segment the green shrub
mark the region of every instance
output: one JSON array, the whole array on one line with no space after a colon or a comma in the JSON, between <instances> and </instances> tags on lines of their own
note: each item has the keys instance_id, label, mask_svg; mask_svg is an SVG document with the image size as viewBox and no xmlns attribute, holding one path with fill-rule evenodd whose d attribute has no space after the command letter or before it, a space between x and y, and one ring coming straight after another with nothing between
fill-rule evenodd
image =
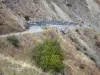
<instances>
[{"instance_id":1,"label":"green shrub","mask_svg":"<svg viewBox=\"0 0 100 75\"><path fill-rule=\"evenodd\" d=\"M81 69L85 69L86 65L84 64L80 64L79 68Z\"/></svg>"},{"instance_id":2,"label":"green shrub","mask_svg":"<svg viewBox=\"0 0 100 75\"><path fill-rule=\"evenodd\" d=\"M87 51L87 49L88 48L84 47L84 51Z\"/></svg>"},{"instance_id":3,"label":"green shrub","mask_svg":"<svg viewBox=\"0 0 100 75\"><path fill-rule=\"evenodd\" d=\"M72 7L72 4L65 4L69 7Z\"/></svg>"},{"instance_id":4,"label":"green shrub","mask_svg":"<svg viewBox=\"0 0 100 75\"><path fill-rule=\"evenodd\" d=\"M77 28L76 31L77 32L79 33L79 30Z\"/></svg>"},{"instance_id":5,"label":"green shrub","mask_svg":"<svg viewBox=\"0 0 100 75\"><path fill-rule=\"evenodd\" d=\"M96 46L100 48L100 42L97 41L95 44Z\"/></svg>"},{"instance_id":6,"label":"green shrub","mask_svg":"<svg viewBox=\"0 0 100 75\"><path fill-rule=\"evenodd\" d=\"M80 50L80 47L78 46L76 46L76 50Z\"/></svg>"},{"instance_id":7,"label":"green shrub","mask_svg":"<svg viewBox=\"0 0 100 75\"><path fill-rule=\"evenodd\" d=\"M25 16L24 17L26 21L30 20L29 16L27 15Z\"/></svg>"},{"instance_id":8,"label":"green shrub","mask_svg":"<svg viewBox=\"0 0 100 75\"><path fill-rule=\"evenodd\" d=\"M7 36L7 41L14 46L18 48L19 48L19 44L20 44L19 40L14 36L9 36L8 38Z\"/></svg>"},{"instance_id":9,"label":"green shrub","mask_svg":"<svg viewBox=\"0 0 100 75\"><path fill-rule=\"evenodd\" d=\"M70 13L69 15L70 19L72 16Z\"/></svg>"},{"instance_id":10,"label":"green shrub","mask_svg":"<svg viewBox=\"0 0 100 75\"><path fill-rule=\"evenodd\" d=\"M61 49L60 44L57 40L52 39L49 39L45 40L41 43L37 44L33 50L33 55L32 60L35 60L36 65L39 67L41 67L44 71L48 71L51 70L57 72L61 72L64 68L63 60L64 58L63 53Z\"/></svg>"},{"instance_id":11,"label":"green shrub","mask_svg":"<svg viewBox=\"0 0 100 75\"><path fill-rule=\"evenodd\" d=\"M95 62L96 62L96 58L92 56L89 58L94 61Z\"/></svg>"},{"instance_id":12,"label":"green shrub","mask_svg":"<svg viewBox=\"0 0 100 75\"><path fill-rule=\"evenodd\" d=\"M93 38L97 40L99 38L97 36L93 36L95 37Z\"/></svg>"}]
</instances>

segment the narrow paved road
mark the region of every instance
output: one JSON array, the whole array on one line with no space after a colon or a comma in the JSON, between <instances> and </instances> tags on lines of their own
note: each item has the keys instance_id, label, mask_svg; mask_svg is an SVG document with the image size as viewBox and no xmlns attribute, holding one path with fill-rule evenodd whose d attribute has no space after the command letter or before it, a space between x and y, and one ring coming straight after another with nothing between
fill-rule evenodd
<instances>
[{"instance_id":1,"label":"narrow paved road","mask_svg":"<svg viewBox=\"0 0 100 75\"><path fill-rule=\"evenodd\" d=\"M33 32L39 32L43 29L41 28L48 27L53 27L58 29L59 30L63 30L67 27L74 26L81 25L81 24L73 22L64 21L60 21L50 20L51 21L47 20L44 20L40 21L28 21L25 27L28 28L28 31Z\"/></svg>"},{"instance_id":2,"label":"narrow paved road","mask_svg":"<svg viewBox=\"0 0 100 75\"><path fill-rule=\"evenodd\" d=\"M78 25L80 23L70 22L66 21L62 21L50 20L44 20L36 21L30 20L32 21L28 21L26 25L30 27L31 26L40 26L53 25Z\"/></svg>"},{"instance_id":3,"label":"narrow paved road","mask_svg":"<svg viewBox=\"0 0 100 75\"><path fill-rule=\"evenodd\" d=\"M59 30L60 30L64 31L66 27L68 27L73 26L71 27L75 26L80 25L80 24L73 22L69 22L65 21L67 22L61 21L52 21L44 20L46 21L43 20L41 21L28 21L25 26L27 29L27 31L15 33L8 34L0 35L0 37L6 37L12 35L19 35L27 33L38 33L42 31L43 29L43 28L47 27L51 27L56 28Z\"/></svg>"}]
</instances>

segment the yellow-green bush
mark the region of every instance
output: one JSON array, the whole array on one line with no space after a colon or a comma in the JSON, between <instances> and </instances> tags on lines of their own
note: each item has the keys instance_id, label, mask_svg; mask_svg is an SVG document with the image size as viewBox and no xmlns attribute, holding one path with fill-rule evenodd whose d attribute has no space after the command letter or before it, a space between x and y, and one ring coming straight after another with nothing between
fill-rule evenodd
<instances>
[{"instance_id":1,"label":"yellow-green bush","mask_svg":"<svg viewBox=\"0 0 100 75\"><path fill-rule=\"evenodd\" d=\"M33 55L32 60L35 60L35 62L37 66L42 68L44 71L48 71L51 70L57 72L61 72L64 68L63 60L64 58L63 53L61 49L60 44L57 40L51 39L47 39L42 42L36 45L34 49L33 50Z\"/></svg>"}]
</instances>

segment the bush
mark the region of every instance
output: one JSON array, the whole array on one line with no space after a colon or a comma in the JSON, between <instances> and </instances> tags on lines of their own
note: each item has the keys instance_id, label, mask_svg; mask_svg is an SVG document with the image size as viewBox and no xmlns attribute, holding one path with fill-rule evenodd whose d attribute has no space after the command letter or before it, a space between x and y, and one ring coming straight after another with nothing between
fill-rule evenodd
<instances>
[{"instance_id":1,"label":"bush","mask_svg":"<svg viewBox=\"0 0 100 75\"><path fill-rule=\"evenodd\" d=\"M97 36L93 36L95 37L93 38L97 40L99 38Z\"/></svg>"},{"instance_id":2,"label":"bush","mask_svg":"<svg viewBox=\"0 0 100 75\"><path fill-rule=\"evenodd\" d=\"M92 56L89 58L94 61L95 62L96 62L96 58Z\"/></svg>"},{"instance_id":3,"label":"bush","mask_svg":"<svg viewBox=\"0 0 100 75\"><path fill-rule=\"evenodd\" d=\"M81 69L85 69L86 64L85 66L85 64L80 64L79 68Z\"/></svg>"},{"instance_id":4,"label":"bush","mask_svg":"<svg viewBox=\"0 0 100 75\"><path fill-rule=\"evenodd\" d=\"M72 7L72 4L67 4L68 7Z\"/></svg>"},{"instance_id":5,"label":"bush","mask_svg":"<svg viewBox=\"0 0 100 75\"><path fill-rule=\"evenodd\" d=\"M24 17L26 21L30 20L29 16L27 15L25 16Z\"/></svg>"},{"instance_id":6,"label":"bush","mask_svg":"<svg viewBox=\"0 0 100 75\"><path fill-rule=\"evenodd\" d=\"M19 40L14 36L9 36L8 38L7 36L7 41L14 46L18 48L19 48L19 44L20 44Z\"/></svg>"},{"instance_id":7,"label":"bush","mask_svg":"<svg viewBox=\"0 0 100 75\"><path fill-rule=\"evenodd\" d=\"M64 69L63 58L64 60L63 52L61 50L60 43L56 40L50 39L46 39L48 40L44 40L43 42L36 45L33 51L33 55L32 60L36 59L35 60L35 62L37 66L42 68L44 71L48 71L51 70L56 72L60 72Z\"/></svg>"},{"instance_id":8,"label":"bush","mask_svg":"<svg viewBox=\"0 0 100 75\"><path fill-rule=\"evenodd\" d=\"M76 29L76 32L79 33L79 31L80 30Z\"/></svg>"},{"instance_id":9,"label":"bush","mask_svg":"<svg viewBox=\"0 0 100 75\"><path fill-rule=\"evenodd\" d=\"M100 48L100 42L96 42L95 45Z\"/></svg>"}]
</instances>

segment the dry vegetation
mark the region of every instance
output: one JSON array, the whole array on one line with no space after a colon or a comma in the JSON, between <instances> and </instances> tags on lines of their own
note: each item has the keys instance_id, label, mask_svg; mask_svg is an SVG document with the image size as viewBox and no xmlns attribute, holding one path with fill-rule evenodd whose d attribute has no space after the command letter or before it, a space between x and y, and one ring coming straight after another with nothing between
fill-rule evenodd
<instances>
[{"instance_id":1,"label":"dry vegetation","mask_svg":"<svg viewBox=\"0 0 100 75\"><path fill-rule=\"evenodd\" d=\"M34 65L32 65L31 60L31 53L32 53L31 49L38 43L47 38L51 38L60 37L58 38L61 43L61 46L63 50L64 54L64 58L65 58L63 62L64 62L66 69L64 70L65 74L74 75L90 75L88 74L95 75L100 75L100 72L97 66L96 65L97 62L94 62L89 56L85 55L85 51L89 50L87 49L85 49L84 46L84 44L82 44L83 46L79 45L75 40L74 38L73 41L70 37L70 35L73 35L71 31L67 30L66 34L64 35L63 35L55 29L47 28L49 29L46 29L42 32L40 34L26 33L22 35L23 34L17 35L16 34L16 38L20 41L20 46L21 47L17 48L7 41L7 38L5 37L0 38L0 59L1 57L0 62L0 71L6 75L8 72L8 75L14 75L15 72L15 75L19 74L20 75L25 75L29 74L31 75L33 74L38 75L36 74L42 75L42 74L44 75L44 72L43 72ZM95 44L96 41L99 40L99 35L96 35L98 33L94 30L91 34L91 30L93 30L94 29L86 28L80 28L79 27L78 32L75 30L71 30L76 33L73 33L82 40L87 44L88 44L88 47L92 49L93 46L94 50L99 49ZM22 70L18 71L17 70L17 69L14 70L10 69L7 68L11 67L15 67L16 69L16 65L19 69L21 66ZM19 64L14 62L20 62L18 61L22 62ZM13 63L13 64L10 62L14 61ZM4 56L2 57L2 53ZM95 38L94 38L95 36L97 37ZM34 67L33 69L31 68ZM48 75L50 74L45 74ZM92 35L93 37L91 37ZM57 75L59 75L58 73ZM87 35L88 34L90 35ZM91 46L92 44L92 47ZM78 49L80 50L77 50ZM3 65L5 66L2 66ZM30 65L32 66L29 66Z\"/></svg>"},{"instance_id":2,"label":"dry vegetation","mask_svg":"<svg viewBox=\"0 0 100 75\"><path fill-rule=\"evenodd\" d=\"M94 0L99 4L100 4L100 0Z\"/></svg>"},{"instance_id":3,"label":"dry vegetation","mask_svg":"<svg viewBox=\"0 0 100 75\"><path fill-rule=\"evenodd\" d=\"M5 34L9 33L18 32L24 31L24 30L20 23L21 19L19 22L17 22L18 18L19 17L12 12L12 11L7 8L5 8L1 3L0 10L0 34Z\"/></svg>"}]
</instances>

